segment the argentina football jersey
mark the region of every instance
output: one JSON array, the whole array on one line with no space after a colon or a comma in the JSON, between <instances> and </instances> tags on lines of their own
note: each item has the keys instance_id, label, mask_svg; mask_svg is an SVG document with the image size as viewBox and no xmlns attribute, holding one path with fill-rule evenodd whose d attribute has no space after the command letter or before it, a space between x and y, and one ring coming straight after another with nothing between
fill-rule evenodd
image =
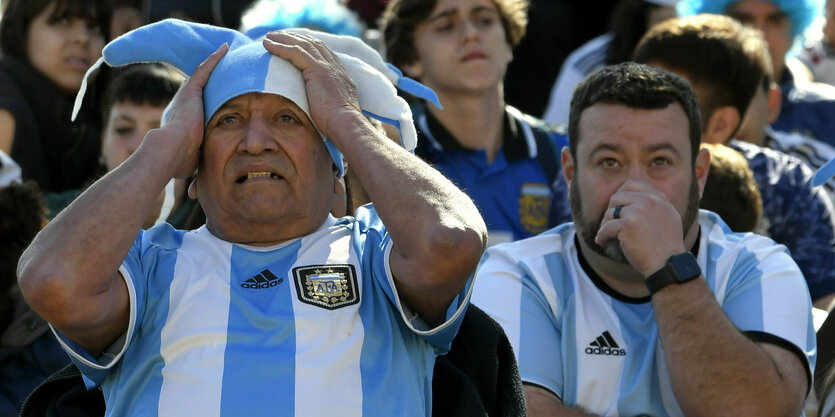
<instances>
[{"instance_id":1,"label":"argentina football jersey","mask_svg":"<svg viewBox=\"0 0 835 417\"><path fill-rule=\"evenodd\" d=\"M523 382L540 387L557 395L566 406L581 407L597 416L683 416L672 389L651 297L632 298L621 295L605 284L584 261L576 241L577 237L573 224L565 224L533 238L489 248L482 259L472 302L487 312L502 325L516 353ZM796 354L805 363L810 379L815 360L815 335L811 315L811 302L803 277L783 246L756 234L733 234L716 214L702 210L699 216L700 239L694 250L705 279L723 312L739 330L754 341L776 344Z\"/></svg>"},{"instance_id":2,"label":"argentina football jersey","mask_svg":"<svg viewBox=\"0 0 835 417\"><path fill-rule=\"evenodd\" d=\"M371 205L358 209L356 218L328 219L315 233L268 248L228 243L215 237L206 227L188 233L163 224L140 234L120 269L130 294L130 322L125 338L110 354L94 359L59 333L59 338L81 370L88 386L101 385L110 416L292 416L431 415L431 377L436 356L447 351L459 326L471 292L471 280L449 306L446 323L432 329L400 302L388 264L392 243Z\"/></svg>"}]
</instances>

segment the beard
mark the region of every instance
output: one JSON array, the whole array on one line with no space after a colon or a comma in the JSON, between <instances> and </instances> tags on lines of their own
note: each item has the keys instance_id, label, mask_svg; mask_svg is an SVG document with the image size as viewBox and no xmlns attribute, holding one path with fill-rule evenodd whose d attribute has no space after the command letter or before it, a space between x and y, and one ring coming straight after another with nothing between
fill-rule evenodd
<instances>
[{"instance_id":1,"label":"beard","mask_svg":"<svg viewBox=\"0 0 835 417\"><path fill-rule=\"evenodd\" d=\"M576 174L570 182L570 203L575 226L578 233L588 247L598 254L608 259L621 264L629 264L620 246L618 239L611 239L601 245L595 242L595 237L598 233L601 226L605 210L600 215L597 219L588 219L584 216L582 200ZM694 172L690 187L687 206L682 221L682 230L683 236L696 220L699 209L699 192Z\"/></svg>"}]
</instances>

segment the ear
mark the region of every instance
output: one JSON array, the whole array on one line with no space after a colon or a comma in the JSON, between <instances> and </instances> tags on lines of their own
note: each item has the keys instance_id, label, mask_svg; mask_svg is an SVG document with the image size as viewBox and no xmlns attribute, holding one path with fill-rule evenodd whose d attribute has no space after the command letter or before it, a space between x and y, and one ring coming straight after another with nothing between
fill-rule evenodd
<instances>
[{"instance_id":1,"label":"ear","mask_svg":"<svg viewBox=\"0 0 835 417\"><path fill-rule=\"evenodd\" d=\"M767 120L770 125L775 122L779 116L781 110L782 104L782 98L781 91L778 84L774 83L771 83L767 96L768 118Z\"/></svg>"},{"instance_id":2,"label":"ear","mask_svg":"<svg viewBox=\"0 0 835 417\"><path fill-rule=\"evenodd\" d=\"M718 144L723 144L729 141L733 133L737 128L741 122L741 117L738 111L733 106L723 106L714 110L709 118L702 136L702 141L707 143Z\"/></svg>"},{"instance_id":3,"label":"ear","mask_svg":"<svg viewBox=\"0 0 835 417\"><path fill-rule=\"evenodd\" d=\"M694 163L694 168L695 178L698 183L700 199L703 194L704 188L709 174L711 154L707 148L701 148L696 156Z\"/></svg>"},{"instance_id":4,"label":"ear","mask_svg":"<svg viewBox=\"0 0 835 417\"><path fill-rule=\"evenodd\" d=\"M561 151L561 164L564 177L567 183L572 180L574 172L574 162L572 157L568 146L564 146Z\"/></svg>"},{"instance_id":5,"label":"ear","mask_svg":"<svg viewBox=\"0 0 835 417\"><path fill-rule=\"evenodd\" d=\"M188 187L187 193L189 197L190 198L194 200L198 199L197 186L197 178L194 178L191 182Z\"/></svg>"},{"instance_id":6,"label":"ear","mask_svg":"<svg viewBox=\"0 0 835 417\"><path fill-rule=\"evenodd\" d=\"M408 64L404 64L402 67L403 72L409 76L409 77L419 81L424 74L424 70L419 60L415 58L415 60Z\"/></svg>"}]
</instances>

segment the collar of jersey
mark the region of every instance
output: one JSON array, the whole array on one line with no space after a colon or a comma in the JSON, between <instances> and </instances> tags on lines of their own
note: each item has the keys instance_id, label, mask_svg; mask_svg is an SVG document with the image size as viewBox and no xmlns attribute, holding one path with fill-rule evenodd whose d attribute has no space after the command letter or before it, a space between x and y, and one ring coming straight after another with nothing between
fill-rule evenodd
<instances>
[{"instance_id":1,"label":"collar of jersey","mask_svg":"<svg viewBox=\"0 0 835 417\"><path fill-rule=\"evenodd\" d=\"M620 293L605 282L588 263L583 254L579 239L579 233L575 231L574 244L577 249L577 256L580 266L590 279L595 286L602 291L612 297L620 301L631 304L641 304L651 302L651 296L641 297L630 297ZM698 259L701 236L701 228L700 226L696 241L690 251Z\"/></svg>"},{"instance_id":2,"label":"collar of jersey","mask_svg":"<svg viewBox=\"0 0 835 417\"><path fill-rule=\"evenodd\" d=\"M508 112L504 110L503 125L503 139L502 150L505 156L506 160L511 161L520 160L529 158L532 150L528 148L528 145L518 121ZM425 132L436 144L441 146L443 152L477 152L477 150L463 147L457 139L444 127L442 123L429 112L427 108L422 108L422 115L426 118L426 122L429 132ZM431 146L429 147L435 150L435 147Z\"/></svg>"}]
</instances>

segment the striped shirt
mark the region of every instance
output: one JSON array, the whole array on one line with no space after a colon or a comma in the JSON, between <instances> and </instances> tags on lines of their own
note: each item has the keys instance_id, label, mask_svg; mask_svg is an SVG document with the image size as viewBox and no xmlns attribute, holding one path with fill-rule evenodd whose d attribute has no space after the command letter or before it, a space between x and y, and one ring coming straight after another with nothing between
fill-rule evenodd
<instances>
[{"instance_id":1,"label":"striped shirt","mask_svg":"<svg viewBox=\"0 0 835 417\"><path fill-rule=\"evenodd\" d=\"M389 266L392 242L372 207L359 208L356 218L329 219L314 233L271 247L254 247L226 242L214 236L206 227L190 232L176 230L163 223L139 235L120 269L128 288L130 299L130 319L124 342L110 356L94 359L59 333L60 340L81 370L89 386L101 384L109 416L414 416L431 414L431 380L436 356L447 351L460 324L471 290L470 282L450 305L446 323L432 329L400 303Z\"/></svg>"},{"instance_id":2,"label":"striped shirt","mask_svg":"<svg viewBox=\"0 0 835 417\"><path fill-rule=\"evenodd\" d=\"M583 267L576 243L574 224L566 224L532 238L490 248L483 257L472 301L501 323L517 355L522 380L552 391L567 405L605 416L682 416L672 391L650 297L636 299L619 295ZM718 304L735 326L756 340L777 341L805 359L811 373L815 360L815 335L811 314L811 301L802 275L783 247L762 236L732 233L715 213L700 211L701 236L697 260Z\"/></svg>"}]
</instances>

